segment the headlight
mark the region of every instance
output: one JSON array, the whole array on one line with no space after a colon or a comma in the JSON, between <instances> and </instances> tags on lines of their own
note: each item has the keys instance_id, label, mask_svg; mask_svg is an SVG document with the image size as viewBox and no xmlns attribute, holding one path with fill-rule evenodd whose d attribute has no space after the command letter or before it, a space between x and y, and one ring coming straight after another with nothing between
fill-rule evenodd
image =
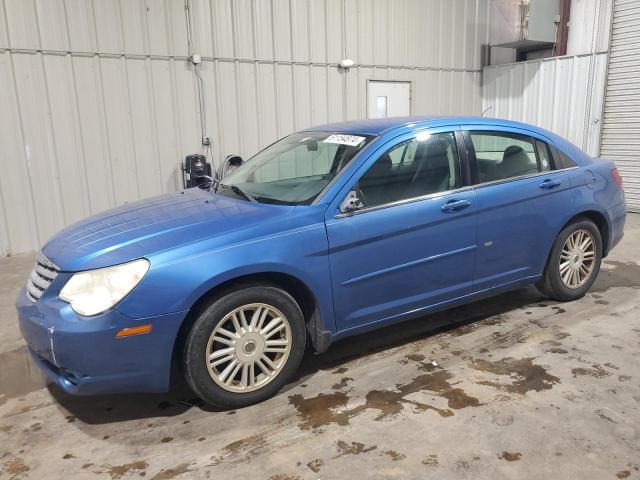
<instances>
[{"instance_id":1,"label":"headlight","mask_svg":"<svg viewBox=\"0 0 640 480\"><path fill-rule=\"evenodd\" d=\"M61 291L59 297L70 304L74 311L83 316L93 316L104 312L114 306L128 294L142 279L149 269L149 261L144 258L127 263L105 268L76 273L69 279Z\"/></svg>"}]
</instances>

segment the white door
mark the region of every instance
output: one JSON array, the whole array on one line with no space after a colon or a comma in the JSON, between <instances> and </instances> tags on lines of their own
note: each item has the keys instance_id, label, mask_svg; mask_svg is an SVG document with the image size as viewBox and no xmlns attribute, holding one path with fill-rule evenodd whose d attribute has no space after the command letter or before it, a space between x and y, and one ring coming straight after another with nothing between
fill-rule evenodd
<instances>
[{"instance_id":1,"label":"white door","mask_svg":"<svg viewBox=\"0 0 640 480\"><path fill-rule=\"evenodd\" d=\"M368 84L367 94L368 118L382 118L389 117L406 116L410 115L411 82L378 81L370 80Z\"/></svg>"}]
</instances>

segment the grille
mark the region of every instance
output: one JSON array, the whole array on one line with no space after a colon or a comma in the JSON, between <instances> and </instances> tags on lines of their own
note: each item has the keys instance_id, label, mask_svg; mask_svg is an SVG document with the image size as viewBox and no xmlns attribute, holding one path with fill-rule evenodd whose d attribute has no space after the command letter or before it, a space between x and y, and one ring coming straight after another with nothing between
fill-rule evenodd
<instances>
[{"instance_id":1,"label":"grille","mask_svg":"<svg viewBox=\"0 0 640 480\"><path fill-rule=\"evenodd\" d=\"M34 302L36 302L50 285L52 281L56 278L59 272L59 268L43 255L39 254L37 261L32 270L29 278L26 284L27 296Z\"/></svg>"}]
</instances>

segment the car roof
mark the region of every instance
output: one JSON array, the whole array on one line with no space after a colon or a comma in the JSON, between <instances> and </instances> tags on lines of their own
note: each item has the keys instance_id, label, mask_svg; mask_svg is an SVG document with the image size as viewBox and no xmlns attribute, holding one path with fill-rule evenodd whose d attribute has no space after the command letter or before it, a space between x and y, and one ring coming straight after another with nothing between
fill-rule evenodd
<instances>
[{"instance_id":1,"label":"car roof","mask_svg":"<svg viewBox=\"0 0 640 480\"><path fill-rule=\"evenodd\" d=\"M348 134L356 134L379 135L398 129L408 129L457 125L480 125L510 127L524 129L548 136L550 132L535 126L513 121L495 118L471 116L406 116L389 118L360 120L332 123L308 128L304 131L327 131Z\"/></svg>"}]
</instances>

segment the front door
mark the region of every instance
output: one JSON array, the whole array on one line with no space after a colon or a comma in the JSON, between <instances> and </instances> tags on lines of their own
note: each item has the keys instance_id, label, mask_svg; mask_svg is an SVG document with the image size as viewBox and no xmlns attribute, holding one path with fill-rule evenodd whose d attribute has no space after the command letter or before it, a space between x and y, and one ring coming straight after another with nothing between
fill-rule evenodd
<instances>
[{"instance_id":1,"label":"front door","mask_svg":"<svg viewBox=\"0 0 640 480\"><path fill-rule=\"evenodd\" d=\"M336 319L339 331L416 313L425 308L470 293L476 250L476 202L474 189L463 186L455 133L450 129L408 134L381 147L354 176L354 180L339 195L340 200L352 192L361 199L363 206L357 210L346 214L330 208L326 220Z\"/></svg>"}]
</instances>

